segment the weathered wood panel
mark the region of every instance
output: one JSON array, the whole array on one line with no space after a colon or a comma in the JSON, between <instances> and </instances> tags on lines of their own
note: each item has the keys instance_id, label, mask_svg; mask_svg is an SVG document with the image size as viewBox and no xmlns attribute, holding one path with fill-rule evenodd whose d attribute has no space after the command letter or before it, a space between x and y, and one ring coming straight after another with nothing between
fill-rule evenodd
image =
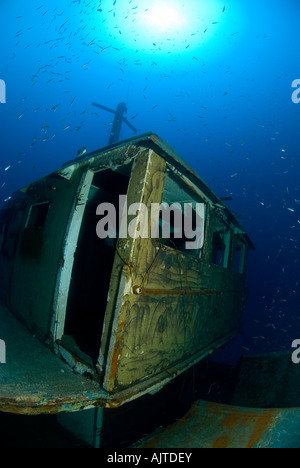
<instances>
[{"instance_id":1,"label":"weathered wood panel","mask_svg":"<svg viewBox=\"0 0 300 468\"><path fill-rule=\"evenodd\" d=\"M117 376L117 385L124 386L163 370L167 371L172 366L202 351L213 349L223 337L225 342L231 335L236 333L243 302L243 296L232 292L217 294L211 293L200 295L156 294L146 293L137 297L131 295L124 305L124 324ZM210 282L206 277L205 286L216 288L219 292L224 289L217 288L218 281ZM198 272L198 282L194 279L194 286L201 288L201 273ZM177 279L179 287L186 289L184 280ZM164 287L163 278L153 286Z\"/></svg>"},{"instance_id":2,"label":"weathered wood panel","mask_svg":"<svg viewBox=\"0 0 300 468\"><path fill-rule=\"evenodd\" d=\"M115 325L110 344L110 349L107 344L105 350L101 347L101 353L107 353L99 358L106 362L107 367L106 374L104 381L104 388L109 389L113 389L115 385L116 374L121 351L124 325L126 314L126 307L123 306L129 298L134 302L138 299L132 292L133 285L141 283L148 269L151 265L156 254L156 246L151 239L131 238L129 235L127 239L119 239L117 247L117 255L115 260L114 269L116 275L120 275L119 271L120 259L122 261L126 277L126 291L120 291L124 293L123 304L119 313L118 324ZM142 203L146 205L150 211L151 203L161 203L165 174L166 162L151 150L142 149L136 156L129 185L128 194L128 207L134 203ZM117 313L115 309L117 292L115 283L113 278L114 298L106 312L105 329L113 327L113 319L112 315ZM104 331L103 339L108 332Z\"/></svg>"},{"instance_id":3,"label":"weathered wood panel","mask_svg":"<svg viewBox=\"0 0 300 468\"><path fill-rule=\"evenodd\" d=\"M244 297L243 291L244 278L236 273L208 263L210 251L204 255L204 261L174 249L160 245L158 240L150 239L128 239L119 241L118 249L124 265L127 287L115 326L107 361L108 371L103 386L110 391L129 386L136 382L171 368L181 362L183 367L188 358L208 352L223 341L223 344L236 333ZM165 161L151 150L148 155L144 153L139 154L136 159L128 195L128 203L141 202L145 204L150 212L151 203L161 203L165 174ZM206 243L210 250L213 223L208 222L208 226Z\"/></svg>"}]
</instances>

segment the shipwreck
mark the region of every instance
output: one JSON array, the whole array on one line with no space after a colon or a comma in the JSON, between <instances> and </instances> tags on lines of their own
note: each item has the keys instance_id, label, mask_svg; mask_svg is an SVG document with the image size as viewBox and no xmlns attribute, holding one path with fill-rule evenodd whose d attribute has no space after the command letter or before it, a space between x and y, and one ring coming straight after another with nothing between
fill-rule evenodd
<instances>
[{"instance_id":1,"label":"shipwreck","mask_svg":"<svg viewBox=\"0 0 300 468\"><path fill-rule=\"evenodd\" d=\"M172 148L156 135L148 133L81 156L64 164L62 168L16 192L1 212L0 231L0 295L3 301L0 310L0 337L6 344L6 363L0 367L0 411L24 414L58 413L100 407L115 407L146 394L157 392L170 381L231 340L239 331L240 320L247 294L245 283L248 252L255 247L241 224L227 207ZM116 222L114 235L101 238L96 231L99 205L117 206L121 197L125 197L128 205L139 204L149 208L154 204L201 206L203 211L192 215L200 217L203 235L196 248L187 249L188 240L176 237L174 216L169 218L169 238L162 236L162 225L155 236L120 236L121 225ZM127 223L132 223L136 216L127 213ZM140 230L136 221L134 230Z\"/></svg>"}]
</instances>

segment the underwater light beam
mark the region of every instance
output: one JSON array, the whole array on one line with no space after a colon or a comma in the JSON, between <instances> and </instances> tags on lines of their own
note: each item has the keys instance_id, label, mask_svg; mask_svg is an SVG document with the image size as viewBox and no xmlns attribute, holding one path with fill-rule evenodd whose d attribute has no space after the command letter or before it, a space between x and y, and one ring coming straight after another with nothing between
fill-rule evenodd
<instances>
[{"instance_id":1,"label":"underwater light beam","mask_svg":"<svg viewBox=\"0 0 300 468\"><path fill-rule=\"evenodd\" d=\"M148 22L150 26L158 27L162 31L166 31L170 29L180 27L181 24L187 22L181 16L178 11L171 7L166 5L161 5L163 6L159 6L151 8L146 11L146 17Z\"/></svg>"},{"instance_id":2,"label":"underwater light beam","mask_svg":"<svg viewBox=\"0 0 300 468\"><path fill-rule=\"evenodd\" d=\"M138 5L132 8L128 8L128 3L121 8L117 7L110 21L106 23L109 32L116 41L116 45L125 45L129 48L136 50L137 44L144 53L166 54L170 54L177 51L184 51L189 48L196 49L213 37L218 25L224 16L224 0L190 0L186 3L181 0L139 0ZM118 29L120 34L116 35L114 29ZM112 0L101 0L108 2ZM122 29L119 27L122 23Z\"/></svg>"}]
</instances>

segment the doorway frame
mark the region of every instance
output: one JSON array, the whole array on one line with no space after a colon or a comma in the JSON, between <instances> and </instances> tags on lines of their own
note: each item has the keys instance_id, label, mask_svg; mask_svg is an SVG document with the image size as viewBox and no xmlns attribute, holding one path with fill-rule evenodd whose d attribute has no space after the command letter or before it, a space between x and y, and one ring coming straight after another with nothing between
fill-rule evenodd
<instances>
[{"instance_id":1,"label":"doorway frame","mask_svg":"<svg viewBox=\"0 0 300 468\"><path fill-rule=\"evenodd\" d=\"M58 266L58 272L54 296L53 307L53 313L50 333L52 338L53 343L62 339L64 332L66 313L74 261L80 232L90 190L95 172L89 169L83 173L83 174L76 193L69 217L62 248L61 259L61 266Z\"/></svg>"}]
</instances>

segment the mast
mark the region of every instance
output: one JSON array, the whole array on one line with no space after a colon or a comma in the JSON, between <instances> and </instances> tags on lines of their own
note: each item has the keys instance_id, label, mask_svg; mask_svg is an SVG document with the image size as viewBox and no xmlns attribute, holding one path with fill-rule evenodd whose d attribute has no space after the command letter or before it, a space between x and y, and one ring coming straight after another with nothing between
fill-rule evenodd
<instances>
[{"instance_id":1,"label":"mast","mask_svg":"<svg viewBox=\"0 0 300 468\"><path fill-rule=\"evenodd\" d=\"M123 122L135 133L137 133L137 129L123 116L128 111L126 104L123 102L119 103L116 110L107 107L97 103L93 102L92 105L106 111L114 114L114 119L109 140L108 144L109 146L115 144L120 141L120 134Z\"/></svg>"}]
</instances>

